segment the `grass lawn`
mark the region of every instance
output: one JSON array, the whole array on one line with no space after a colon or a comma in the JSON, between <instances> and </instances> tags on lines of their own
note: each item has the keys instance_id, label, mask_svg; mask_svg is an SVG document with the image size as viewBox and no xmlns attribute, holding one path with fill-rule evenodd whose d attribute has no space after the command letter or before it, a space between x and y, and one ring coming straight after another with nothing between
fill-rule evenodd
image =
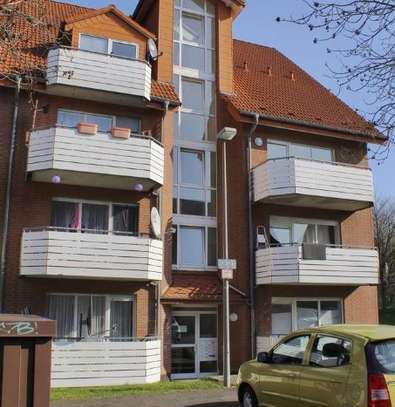
<instances>
[{"instance_id":1,"label":"grass lawn","mask_svg":"<svg viewBox=\"0 0 395 407\"><path fill-rule=\"evenodd\" d=\"M112 386L78 388L65 388L53 389L51 392L51 400L55 401L60 400L76 400L99 399L111 398L136 395L140 394L157 393L162 393L174 391L202 390L211 389L218 389L223 388L222 383L212 379L201 379L199 380L190 380L164 381L152 384L136 385Z\"/></svg>"}]
</instances>

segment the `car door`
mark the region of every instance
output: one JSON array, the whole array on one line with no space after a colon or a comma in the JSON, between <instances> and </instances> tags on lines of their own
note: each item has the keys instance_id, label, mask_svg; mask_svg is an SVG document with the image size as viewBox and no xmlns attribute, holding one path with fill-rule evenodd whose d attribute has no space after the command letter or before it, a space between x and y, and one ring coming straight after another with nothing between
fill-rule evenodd
<instances>
[{"instance_id":1,"label":"car door","mask_svg":"<svg viewBox=\"0 0 395 407\"><path fill-rule=\"evenodd\" d=\"M348 378L351 371L351 356L352 340L329 335L318 334L313 339L313 343L308 356L308 364L304 366L300 369L300 395L302 405L306 407L349 407L347 393L346 395Z\"/></svg>"},{"instance_id":2,"label":"car door","mask_svg":"<svg viewBox=\"0 0 395 407\"><path fill-rule=\"evenodd\" d=\"M260 405L271 407L303 407L300 403L299 381L300 369L303 363L310 337L307 333L287 338L274 348L270 353L270 362L261 366L259 373L258 394L257 394Z\"/></svg>"}]
</instances>

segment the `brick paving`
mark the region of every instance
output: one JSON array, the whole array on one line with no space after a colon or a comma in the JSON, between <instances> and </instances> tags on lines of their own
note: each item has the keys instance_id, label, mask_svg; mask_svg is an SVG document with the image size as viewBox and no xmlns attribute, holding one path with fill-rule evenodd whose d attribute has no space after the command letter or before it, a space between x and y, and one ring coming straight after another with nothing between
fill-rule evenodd
<instances>
[{"instance_id":1,"label":"brick paving","mask_svg":"<svg viewBox=\"0 0 395 407\"><path fill-rule=\"evenodd\" d=\"M122 397L113 399L81 401L55 402L51 403L51 407L238 407L237 396L235 390L221 390L207 390L185 391L171 392L167 393L149 394L127 397Z\"/></svg>"}]
</instances>

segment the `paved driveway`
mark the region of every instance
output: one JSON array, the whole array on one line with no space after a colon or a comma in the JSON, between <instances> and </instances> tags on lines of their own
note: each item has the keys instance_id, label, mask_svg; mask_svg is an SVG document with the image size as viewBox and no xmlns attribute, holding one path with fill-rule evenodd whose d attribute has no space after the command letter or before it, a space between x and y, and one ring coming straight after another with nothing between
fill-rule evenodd
<instances>
[{"instance_id":1,"label":"paved driveway","mask_svg":"<svg viewBox=\"0 0 395 407\"><path fill-rule=\"evenodd\" d=\"M221 390L181 391L157 394L141 395L129 397L123 397L115 399L81 401L65 402L53 402L50 407L238 407L237 396L235 390Z\"/></svg>"}]
</instances>

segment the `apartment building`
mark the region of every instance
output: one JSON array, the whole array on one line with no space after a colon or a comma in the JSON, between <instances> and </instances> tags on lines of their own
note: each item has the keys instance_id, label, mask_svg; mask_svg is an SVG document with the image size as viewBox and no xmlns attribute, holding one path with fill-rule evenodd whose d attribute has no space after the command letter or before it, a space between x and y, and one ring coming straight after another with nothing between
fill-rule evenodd
<instances>
[{"instance_id":1,"label":"apartment building","mask_svg":"<svg viewBox=\"0 0 395 407\"><path fill-rule=\"evenodd\" d=\"M277 50L232 39L232 24L246 5L243 0L140 0L132 16L126 16L113 5L98 10L47 0L48 36L27 21L16 27L30 39L21 59L3 50L0 72L22 77L39 64L44 73L36 77L33 92L8 79L1 80L0 209L2 225L8 225L1 278L3 311L41 314L57 320L57 337L53 344L52 383L54 387L156 382L162 378L189 378L216 374L222 370L222 285L216 259L225 257L224 210L225 201L223 148L226 143L229 256L238 262L230 289L231 370L294 329L331 323L377 323L378 256L374 246L372 211L374 198L372 178L367 159L367 143L381 143L385 141L374 128ZM218 134L225 126L238 130L232 141L218 141ZM27 4L26 14L39 15L33 4ZM10 156L13 160L12 178L8 181ZM13 133L16 137L14 157L12 146Z\"/></svg>"}]
</instances>

